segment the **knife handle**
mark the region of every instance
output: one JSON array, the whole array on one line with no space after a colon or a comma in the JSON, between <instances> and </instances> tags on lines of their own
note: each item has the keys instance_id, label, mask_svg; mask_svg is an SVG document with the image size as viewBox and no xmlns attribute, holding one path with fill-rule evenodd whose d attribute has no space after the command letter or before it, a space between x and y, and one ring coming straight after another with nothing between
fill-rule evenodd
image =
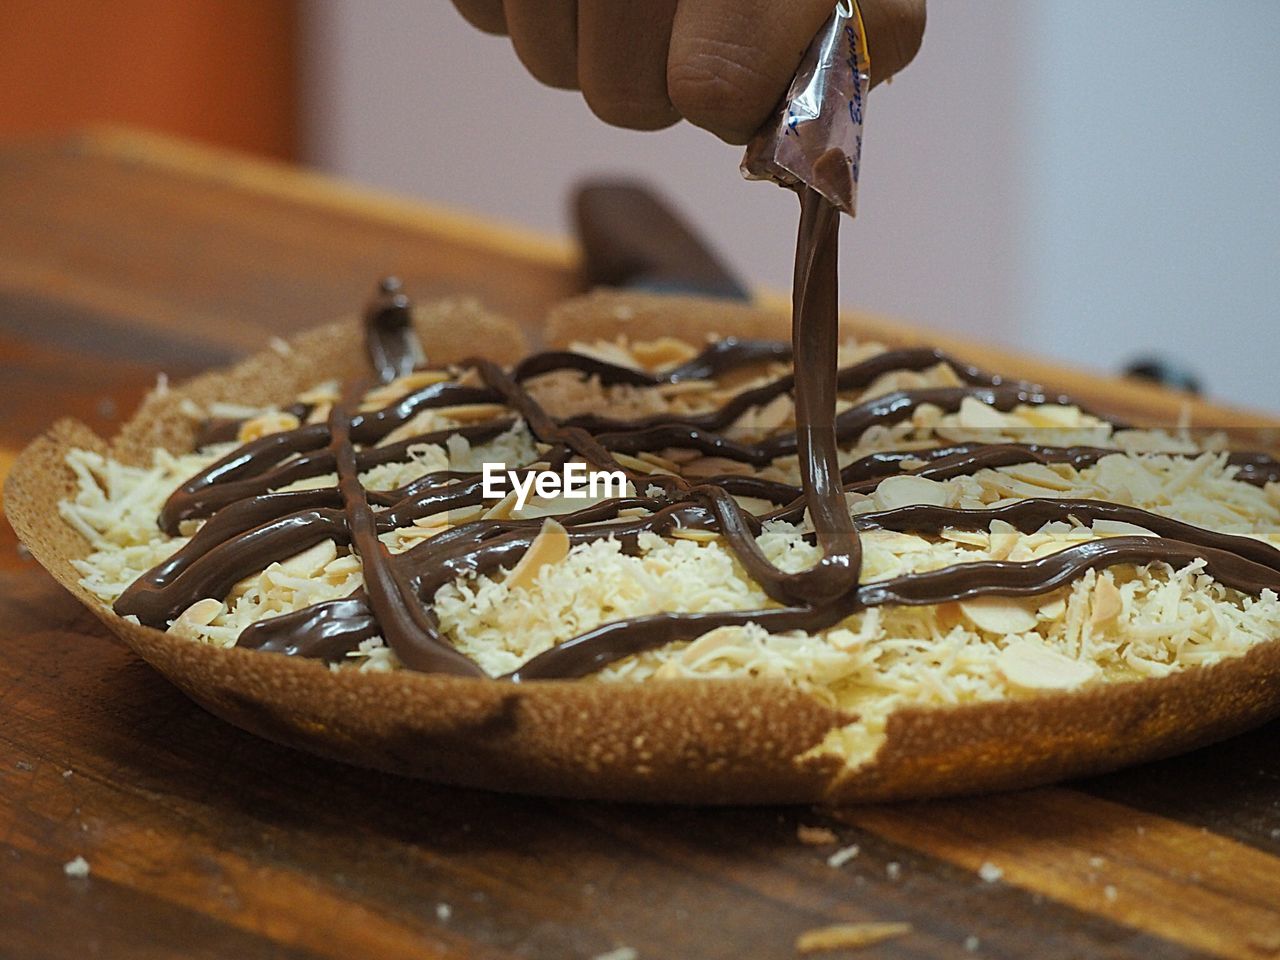
<instances>
[{"instance_id":1,"label":"knife handle","mask_svg":"<svg viewBox=\"0 0 1280 960\"><path fill-rule=\"evenodd\" d=\"M686 293L748 301L751 294L702 238L657 195L638 180L593 180L579 184L573 199L574 220L583 255L583 269L589 286L621 287L671 293Z\"/></svg>"}]
</instances>

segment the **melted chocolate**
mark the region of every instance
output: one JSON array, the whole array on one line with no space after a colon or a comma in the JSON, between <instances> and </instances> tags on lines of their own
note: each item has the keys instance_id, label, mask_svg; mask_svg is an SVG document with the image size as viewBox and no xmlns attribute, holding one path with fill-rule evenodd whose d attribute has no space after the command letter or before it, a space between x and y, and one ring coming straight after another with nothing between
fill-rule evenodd
<instances>
[{"instance_id":1,"label":"melted chocolate","mask_svg":"<svg viewBox=\"0 0 1280 960\"><path fill-rule=\"evenodd\" d=\"M201 597L224 596L239 580L327 538L350 545L361 559L366 586L352 595L255 623L241 633L240 646L329 659L339 658L369 637L382 636L408 669L482 676L482 671L444 638L430 605L435 592L454 579L513 567L538 535L541 520L482 520L459 524L394 557L377 537L413 520L484 503L478 475L451 471L430 474L394 491L366 491L359 470L403 458L410 445L442 442L455 432L481 443L512 427L510 414L488 422L375 445L422 410L482 402L498 402L526 423L553 469L576 457L600 469L619 469L613 455L678 447L760 467L795 453L802 487L751 476L723 476L696 485L683 478L626 471L644 496L607 500L559 517L574 545L610 536L633 554L643 533L669 534L677 528L713 529L779 608L706 614L662 613L602 625L534 657L508 678L514 680L584 676L626 656L703 634L714 627L755 623L770 631L827 629L861 608L887 604L934 604L983 595L1029 596L1049 593L1090 569L1128 563L1205 561L1205 570L1224 585L1249 593L1280 588L1280 551L1250 538L1217 533L1131 507L1089 500L1032 499L981 511L915 505L849 518L845 490L867 492L914 460L913 475L942 480L989 468L1030 462L1088 467L1116 449L968 443L923 450L877 452L839 469L837 448L875 424L898 423L926 402L954 412L968 396L1005 411L1019 404L1073 402L1031 383L1006 381L930 349L892 350L837 371L837 213L817 193L803 193L793 294L793 344L731 339L713 343L688 362L658 375L562 350L535 354L509 372L482 358L462 362L483 386L444 382L422 388L381 410L358 412L363 385L349 383L324 424L311 424L245 444L187 481L170 496L158 521L171 534L186 520L208 519L183 548L129 586L114 608L161 629ZM1088 541L1030 562L982 561L860 585L860 530L883 529L935 535L947 527L978 531L998 518L1030 534L1050 521L1111 519L1139 525L1155 534ZM648 386L711 378L751 365L790 360L799 372L738 393L718 409L681 418L663 415L625 421L591 414L559 421L547 414L523 385L537 376L564 370L608 384ZM421 360L407 301L397 284L385 281L366 316L367 346L376 377L383 383L414 370ZM787 574L772 565L755 543L764 518L798 520L807 510L822 557L810 570ZM887 371L927 369L941 362L956 373L962 386L897 391L861 402L835 416L837 392L862 390ZM751 445L722 435L742 414L785 393L794 394L797 430ZM1242 480L1259 484L1280 479L1280 463L1264 454L1232 454ZM337 487L281 492L291 482L337 472ZM779 508L762 518L746 512L733 496L760 497ZM206 426L201 442L234 438L238 424L223 420ZM621 511L640 507L646 515L620 519Z\"/></svg>"},{"instance_id":2,"label":"melted chocolate","mask_svg":"<svg viewBox=\"0 0 1280 960\"><path fill-rule=\"evenodd\" d=\"M410 301L403 292L398 278L387 277L380 281L378 293L366 312L365 332L367 352L379 380L385 383L412 372L423 358L413 327Z\"/></svg>"}]
</instances>

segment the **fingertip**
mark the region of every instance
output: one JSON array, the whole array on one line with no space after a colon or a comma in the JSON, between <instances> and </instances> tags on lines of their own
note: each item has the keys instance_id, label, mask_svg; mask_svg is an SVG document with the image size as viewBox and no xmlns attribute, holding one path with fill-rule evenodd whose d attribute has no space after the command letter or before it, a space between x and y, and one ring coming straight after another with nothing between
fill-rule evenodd
<instances>
[{"instance_id":1,"label":"fingertip","mask_svg":"<svg viewBox=\"0 0 1280 960\"><path fill-rule=\"evenodd\" d=\"M596 117L613 126L640 131L653 131L667 128L679 121L680 115L668 99L627 99L605 94L587 85L583 87L583 96L589 108Z\"/></svg>"},{"instance_id":2,"label":"fingertip","mask_svg":"<svg viewBox=\"0 0 1280 960\"><path fill-rule=\"evenodd\" d=\"M542 84L556 89L567 90L578 90L579 82L576 58L568 54L563 59L549 60L536 55L530 55L517 40L517 34L513 33L512 40L516 55L530 75Z\"/></svg>"},{"instance_id":3,"label":"fingertip","mask_svg":"<svg viewBox=\"0 0 1280 960\"><path fill-rule=\"evenodd\" d=\"M921 48L926 24L926 0L866 0L861 9L871 61L871 86L890 78L910 64Z\"/></svg>"},{"instance_id":4,"label":"fingertip","mask_svg":"<svg viewBox=\"0 0 1280 960\"><path fill-rule=\"evenodd\" d=\"M579 71L577 51L577 0L504 0L505 19L517 57L532 76L541 83L557 89L576 89L579 85Z\"/></svg>"},{"instance_id":5,"label":"fingertip","mask_svg":"<svg viewBox=\"0 0 1280 960\"><path fill-rule=\"evenodd\" d=\"M502 0L454 0L454 6L465 20L471 25L482 32L495 35L507 35L507 25Z\"/></svg>"},{"instance_id":6,"label":"fingertip","mask_svg":"<svg viewBox=\"0 0 1280 960\"><path fill-rule=\"evenodd\" d=\"M741 63L705 50L671 56L668 66L668 95L675 111L691 123L709 131L730 144L745 144L767 115L775 100L772 83Z\"/></svg>"}]
</instances>

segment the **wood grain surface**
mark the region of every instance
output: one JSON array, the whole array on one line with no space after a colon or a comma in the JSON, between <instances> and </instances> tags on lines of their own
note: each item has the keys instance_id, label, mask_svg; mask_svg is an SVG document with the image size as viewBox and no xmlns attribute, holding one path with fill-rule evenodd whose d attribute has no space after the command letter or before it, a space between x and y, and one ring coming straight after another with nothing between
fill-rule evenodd
<instances>
[{"instance_id":1,"label":"wood grain surface","mask_svg":"<svg viewBox=\"0 0 1280 960\"><path fill-rule=\"evenodd\" d=\"M0 957L590 958L627 945L641 958L790 958L802 932L836 923L908 922L912 931L855 954L880 957L1280 957L1280 725L1274 724L1207 750L1092 780L1018 794L848 810L656 808L530 799L450 789L354 770L259 741L206 715L113 640L21 551L4 523L0 543ZM21 446L62 414L109 433L161 373L181 377L358 306L379 274L399 272L417 297L477 296L492 308L530 322L578 286L569 245L365 193L312 175L116 131L0 148L0 476ZM1037 376L1134 415L1176 420L1185 399L1151 387L1106 381L967 343L956 352ZM1265 427L1266 417L1195 405L1198 422ZM876 335L909 340L920 334L882 319L858 318ZM826 826L836 841L815 847L798 841L798 826ZM91 865L87 879L65 875L62 865L80 855ZM859 852L838 868L827 865L832 852L856 844Z\"/></svg>"}]
</instances>

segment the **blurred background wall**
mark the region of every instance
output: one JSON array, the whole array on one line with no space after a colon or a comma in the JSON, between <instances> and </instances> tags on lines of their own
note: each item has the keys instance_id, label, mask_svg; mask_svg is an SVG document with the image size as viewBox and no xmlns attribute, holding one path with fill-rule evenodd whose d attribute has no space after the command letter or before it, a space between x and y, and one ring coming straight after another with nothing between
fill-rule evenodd
<instances>
[{"instance_id":1,"label":"blurred background wall","mask_svg":"<svg viewBox=\"0 0 1280 960\"><path fill-rule=\"evenodd\" d=\"M300 137L298 67L299 3L271 0L0 0L0 134L9 136L61 132L91 121L111 121L155 129L283 159L295 158Z\"/></svg>"},{"instance_id":2,"label":"blurred background wall","mask_svg":"<svg viewBox=\"0 0 1280 960\"><path fill-rule=\"evenodd\" d=\"M1112 2L1108 0L933 0L924 50L910 70L871 97L859 218L845 229L842 267L845 303L1114 372L1139 355L1161 354L1201 374L1213 396L1280 410L1276 306L1280 301L1280 113L1280 66L1269 39L1280 34L1280 5L1272 0ZM739 151L687 126L645 135L608 128L594 119L577 95L540 88L526 77L505 41L470 31L445 0L6 0L0 22L0 133L27 135L103 119L127 122L308 164L369 184L548 231L564 232L571 183L595 172L641 176L660 186L751 282L782 290L788 282L795 211L788 193L737 178Z\"/></svg>"}]
</instances>

